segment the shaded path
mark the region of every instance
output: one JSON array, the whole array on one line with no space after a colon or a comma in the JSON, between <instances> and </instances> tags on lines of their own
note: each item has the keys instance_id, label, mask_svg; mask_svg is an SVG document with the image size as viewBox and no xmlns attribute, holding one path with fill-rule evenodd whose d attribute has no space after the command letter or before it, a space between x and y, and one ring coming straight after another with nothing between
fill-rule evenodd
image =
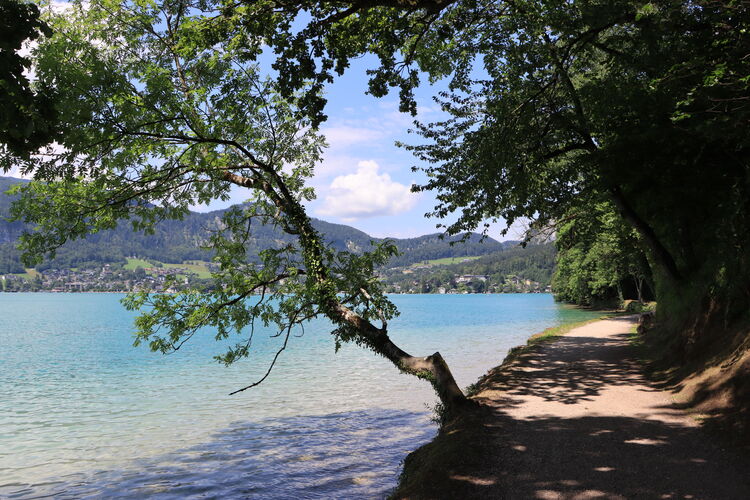
<instances>
[{"instance_id":1,"label":"shaded path","mask_svg":"<svg viewBox=\"0 0 750 500\"><path fill-rule=\"evenodd\" d=\"M490 407L492 411L454 434L464 433L462 447L479 450L477 455L452 462L442 487L449 495L434 489L413 496L443 498L580 499L598 498L619 499L750 499L750 469L747 458L724 448L699 426L695 420L673 406L668 394L651 386L642 374L627 337L635 324L635 317L621 317L597 322L575 329L554 342L539 345L509 365L495 369L484 382L477 398Z\"/></svg>"}]
</instances>

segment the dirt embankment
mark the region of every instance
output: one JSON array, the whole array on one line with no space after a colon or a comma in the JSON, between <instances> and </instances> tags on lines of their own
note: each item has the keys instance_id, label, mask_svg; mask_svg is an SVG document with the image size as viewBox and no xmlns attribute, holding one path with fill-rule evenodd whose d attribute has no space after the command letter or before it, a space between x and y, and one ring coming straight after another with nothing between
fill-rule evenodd
<instances>
[{"instance_id":1,"label":"dirt embankment","mask_svg":"<svg viewBox=\"0 0 750 500\"><path fill-rule=\"evenodd\" d=\"M684 354L685 350L679 342L669 342L669 336L659 324L655 324L653 315L644 315L638 328L640 334L639 339L644 355L649 361L647 365L648 375L659 387L672 393L673 400L682 408L698 419L719 438L729 440L742 447L750 454L750 325L742 322L729 329L721 322L717 324L708 320L709 314L701 314L695 324L687 329L687 336L699 336L702 340L701 345L693 346L689 356Z\"/></svg>"},{"instance_id":2,"label":"dirt embankment","mask_svg":"<svg viewBox=\"0 0 750 500\"><path fill-rule=\"evenodd\" d=\"M630 339L636 316L608 319L580 327L552 342L539 344L519 353L512 361L490 371L480 383L475 399L482 404L478 410L449 423L434 441L413 452L405 461L404 478L394 498L514 498L523 499L645 498L750 499L750 462L746 455L710 435L665 392L646 379Z\"/></svg>"}]
</instances>

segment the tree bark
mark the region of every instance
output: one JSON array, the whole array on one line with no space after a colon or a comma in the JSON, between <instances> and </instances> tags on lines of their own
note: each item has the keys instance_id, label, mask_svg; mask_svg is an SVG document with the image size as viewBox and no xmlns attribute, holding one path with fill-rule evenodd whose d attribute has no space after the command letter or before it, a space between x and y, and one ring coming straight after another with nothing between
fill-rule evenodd
<instances>
[{"instance_id":1,"label":"tree bark","mask_svg":"<svg viewBox=\"0 0 750 500\"><path fill-rule=\"evenodd\" d=\"M650 225L637 214L622 193L620 187L616 187L609 190L611 198L625 220L631 224L638 232L642 237L644 242L650 251L655 263L657 264L668 279L675 285L682 281L682 276L671 254L663 245Z\"/></svg>"},{"instance_id":2,"label":"tree bark","mask_svg":"<svg viewBox=\"0 0 750 500\"><path fill-rule=\"evenodd\" d=\"M446 362L439 352L426 357L416 357L409 354L392 342L385 329L379 329L340 303L336 303L333 308L338 314L340 319L353 326L360 332L367 345L375 352L390 360L394 365L402 371L430 381L448 413L453 413L471 405L470 401L464 394L456 382Z\"/></svg>"},{"instance_id":3,"label":"tree bark","mask_svg":"<svg viewBox=\"0 0 750 500\"><path fill-rule=\"evenodd\" d=\"M399 370L430 381L446 411L451 415L473 404L460 389L443 357L438 352L426 357L416 357L408 354L391 341L387 333L386 327L379 328L344 305L339 299L330 279L330 272L324 263L324 249L321 236L313 227L304 207L291 194L278 174L266 165L258 166L269 174L275 187L258 179L242 177L228 172L224 174L225 180L242 186L261 190L267 194L280 210L286 214L288 222L282 225L285 231L298 236L306 269L307 278L312 281L322 311L334 324L347 325L355 329L360 340L374 351L392 362ZM294 230L288 226L294 225Z\"/></svg>"},{"instance_id":4,"label":"tree bark","mask_svg":"<svg viewBox=\"0 0 750 500\"><path fill-rule=\"evenodd\" d=\"M638 298L639 303L643 303L642 285L643 281L641 278L635 277L634 276L634 280L637 292Z\"/></svg>"}]
</instances>

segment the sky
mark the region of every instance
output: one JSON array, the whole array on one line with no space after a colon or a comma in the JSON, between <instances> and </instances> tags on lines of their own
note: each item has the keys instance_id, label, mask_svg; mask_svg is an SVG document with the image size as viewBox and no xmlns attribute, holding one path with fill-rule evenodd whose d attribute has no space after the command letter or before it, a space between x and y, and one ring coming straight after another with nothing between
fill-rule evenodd
<instances>
[{"instance_id":1,"label":"sky","mask_svg":"<svg viewBox=\"0 0 750 500\"><path fill-rule=\"evenodd\" d=\"M421 164L413 154L395 145L396 141L407 143L419 143L418 135L408 133L415 119L410 114L399 112L397 91L380 99L367 94L367 77L365 70L377 64L371 57L356 60L343 76L327 87L326 94L328 101L325 111L329 119L320 126L329 146L311 181L318 197L306 207L310 215L331 222L350 225L376 237L412 237L437 232L436 225L442 221L424 216L436 205L435 194L430 192L412 193L409 186L426 182L426 176L421 172L413 172L410 167ZM425 77L423 84L415 93L418 104L418 118L426 123L439 119L442 113L431 97L448 86L444 81L431 86ZM241 189L237 189L229 202L217 203L201 208L202 211L220 208L244 201L245 196ZM504 237L499 236L503 225L493 224L489 235L496 239L519 239L519 231L512 230Z\"/></svg>"},{"instance_id":2,"label":"sky","mask_svg":"<svg viewBox=\"0 0 750 500\"><path fill-rule=\"evenodd\" d=\"M373 56L352 60L350 68L326 88L328 102L325 111L329 119L321 125L321 130L329 145L309 184L315 188L317 198L306 205L309 215L331 222L347 224L376 237L412 237L437 232L436 225L441 222L452 222L456 217L450 217L444 221L424 216L436 206L435 194L430 192L411 193L411 184L423 184L427 177L421 172L413 172L411 167L422 164L411 153L395 145L396 141L407 143L419 143L419 136L407 133L416 119L409 114L399 112L397 91L380 99L367 94L366 69L376 67L378 62ZM441 90L446 90L448 84L443 81L430 86L425 76L422 85L415 91L420 121L428 122L440 119L442 113L431 97ZM235 188L230 200L193 208L199 211L215 210L245 201L248 197L242 188ZM499 235L505 224L492 224L488 235L496 239L520 239L521 231L512 229L504 238ZM63 9L66 3L57 1L56 8Z\"/></svg>"}]
</instances>

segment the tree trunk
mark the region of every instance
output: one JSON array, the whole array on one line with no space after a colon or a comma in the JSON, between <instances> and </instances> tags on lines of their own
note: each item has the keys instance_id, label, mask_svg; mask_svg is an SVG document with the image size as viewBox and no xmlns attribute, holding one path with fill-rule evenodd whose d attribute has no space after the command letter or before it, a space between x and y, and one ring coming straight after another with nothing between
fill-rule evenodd
<instances>
[{"instance_id":1,"label":"tree trunk","mask_svg":"<svg viewBox=\"0 0 750 500\"><path fill-rule=\"evenodd\" d=\"M338 292L330 278L330 271L325 263L323 241L321 236L313 227L310 219L301 203L292 195L277 172L269 166L258 162L250 158L256 166L267 174L270 180L259 177L244 177L228 171L223 174L225 180L237 185L264 192L286 217L279 221L284 232L298 236L307 278L312 294L322 313L336 325L353 329L358 341L368 346L375 352L390 360L399 370L430 381L446 411L451 414L476 404L467 398L458 386L446 362L438 352L426 357L414 357L402 350L390 340L384 323L383 328L379 328L344 305L339 299Z\"/></svg>"},{"instance_id":2,"label":"tree trunk","mask_svg":"<svg viewBox=\"0 0 750 500\"><path fill-rule=\"evenodd\" d=\"M675 287L682 279L681 275L673 258L669 251L664 247L651 226L639 216L625 198L620 188L616 186L609 189L611 198L619 210L624 219L628 222L639 232L652 254L654 260ZM581 100L566 68L558 54L555 44L548 35L544 34L544 38L548 45L558 74L569 91L580 126L578 131L584 140L586 148L593 153L599 149L591 134L589 123L583 108Z\"/></svg>"},{"instance_id":3,"label":"tree trunk","mask_svg":"<svg viewBox=\"0 0 750 500\"><path fill-rule=\"evenodd\" d=\"M634 277L634 280L637 292L639 304L645 302L643 301L642 288L643 282L642 278L636 277Z\"/></svg>"},{"instance_id":4,"label":"tree trunk","mask_svg":"<svg viewBox=\"0 0 750 500\"><path fill-rule=\"evenodd\" d=\"M618 186L609 190L612 200L622 216L628 222L638 231L649 250L655 262L660 268L668 279L675 285L681 281L682 277L672 256L669 251L665 248L650 225L638 215L625 198Z\"/></svg>"},{"instance_id":5,"label":"tree trunk","mask_svg":"<svg viewBox=\"0 0 750 500\"><path fill-rule=\"evenodd\" d=\"M429 372L429 379L440 398L443 405L449 413L453 413L471 405L471 401L467 399L462 390L458 386L446 362L439 352L435 352L433 355L422 358L408 356L402 360L401 366L408 367L408 371L411 373L417 372L417 377L420 373Z\"/></svg>"},{"instance_id":6,"label":"tree trunk","mask_svg":"<svg viewBox=\"0 0 750 500\"><path fill-rule=\"evenodd\" d=\"M389 360L401 371L430 381L444 407L449 414L454 413L472 405L471 401L464 394L456 382L446 362L439 352L426 357L416 357L409 354L392 342L385 329L378 328L340 303L331 304L338 316L331 319L337 322L342 321L356 328L365 344L375 352Z\"/></svg>"},{"instance_id":7,"label":"tree trunk","mask_svg":"<svg viewBox=\"0 0 750 500\"><path fill-rule=\"evenodd\" d=\"M337 295L338 290L332 289L328 268L323 263L323 249L322 238L312 226L303 206L296 201L285 197L285 212L292 217L298 230L299 241L303 251L303 258L308 271L308 278L314 280L321 294L325 296L321 301L325 315L336 324L348 326L355 329L360 340L374 351L388 359L402 371L430 381L446 411L451 414L471 405L471 401L466 397L458 386L446 362L438 352L426 357L414 357L404 351L392 342L387 333L385 323L381 329L341 303Z\"/></svg>"}]
</instances>

